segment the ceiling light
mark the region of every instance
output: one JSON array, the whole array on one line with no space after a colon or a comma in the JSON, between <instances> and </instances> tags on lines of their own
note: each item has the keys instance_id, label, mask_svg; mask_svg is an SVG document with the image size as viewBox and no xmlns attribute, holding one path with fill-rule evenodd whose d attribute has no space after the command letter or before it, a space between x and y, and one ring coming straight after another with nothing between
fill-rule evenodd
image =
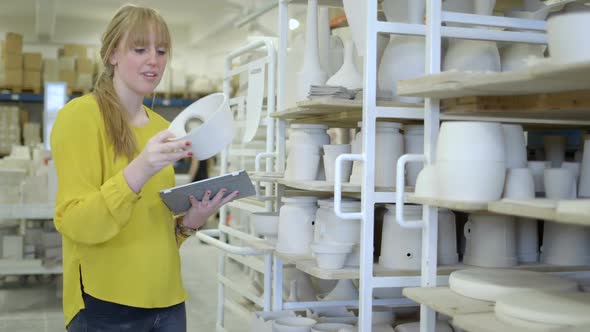
<instances>
[{"instance_id":1,"label":"ceiling light","mask_svg":"<svg viewBox=\"0 0 590 332\"><path fill-rule=\"evenodd\" d=\"M289 28L290 30L294 30L298 28L300 26L300 22L296 19L291 18L290 20L289 18Z\"/></svg>"}]
</instances>

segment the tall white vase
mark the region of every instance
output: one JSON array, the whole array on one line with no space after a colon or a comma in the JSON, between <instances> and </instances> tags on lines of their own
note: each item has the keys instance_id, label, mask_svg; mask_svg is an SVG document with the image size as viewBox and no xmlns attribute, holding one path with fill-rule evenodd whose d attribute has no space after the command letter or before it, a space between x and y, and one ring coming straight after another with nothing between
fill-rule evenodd
<instances>
[{"instance_id":1,"label":"tall white vase","mask_svg":"<svg viewBox=\"0 0 590 332\"><path fill-rule=\"evenodd\" d=\"M343 5L347 20L349 25L352 30L353 39L357 50L357 52L360 56L364 56L366 28L366 0L343 0Z\"/></svg>"},{"instance_id":2,"label":"tall white vase","mask_svg":"<svg viewBox=\"0 0 590 332\"><path fill-rule=\"evenodd\" d=\"M363 87L362 76L358 71L354 62L354 55L353 42L350 40L343 40L344 44L344 61L342 66L326 83L326 85L333 86L341 86L345 87L349 89L360 89Z\"/></svg>"},{"instance_id":3,"label":"tall white vase","mask_svg":"<svg viewBox=\"0 0 590 332\"><path fill-rule=\"evenodd\" d=\"M319 52L320 64L323 69L327 72L330 77L334 72L330 72L330 56L331 38L329 18L329 8L324 6L319 8L318 21L318 30Z\"/></svg>"},{"instance_id":4,"label":"tall white vase","mask_svg":"<svg viewBox=\"0 0 590 332\"><path fill-rule=\"evenodd\" d=\"M298 80L298 99L303 100L307 98L311 85L324 85L328 77L326 72L321 67L318 46L318 29L317 0L309 0L307 10L306 46L303 65L297 76Z\"/></svg>"},{"instance_id":5,"label":"tall white vase","mask_svg":"<svg viewBox=\"0 0 590 332\"><path fill-rule=\"evenodd\" d=\"M405 79L414 78L425 74L425 45L423 37L415 36L409 36L391 35L389 43L381 60L378 75L378 85L380 97L390 97L397 101L413 103L418 103L422 101L422 98L412 97L399 97L397 94L397 81ZM408 4L408 0L386 0L383 5L389 22L405 22L417 24L421 23L424 12L424 8L425 4L424 0L411 0Z\"/></svg>"}]
</instances>

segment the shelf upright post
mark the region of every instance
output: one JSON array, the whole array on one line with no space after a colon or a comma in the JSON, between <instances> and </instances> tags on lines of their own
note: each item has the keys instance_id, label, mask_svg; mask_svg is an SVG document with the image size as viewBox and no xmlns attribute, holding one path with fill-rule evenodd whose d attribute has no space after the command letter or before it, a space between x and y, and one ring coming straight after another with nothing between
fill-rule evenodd
<instances>
[{"instance_id":1,"label":"shelf upright post","mask_svg":"<svg viewBox=\"0 0 590 332\"><path fill-rule=\"evenodd\" d=\"M436 207L424 206L423 213L424 226L422 234L422 250L421 287L432 287L436 286L437 273L437 252L438 210ZM427 0L426 13L426 67L426 74L432 74L439 73L441 69L441 54L442 0ZM435 160L436 143L439 129L440 113L440 100L432 98L425 98L424 127L424 151L426 158L426 164L433 164ZM420 305L420 332L435 332L436 312L424 305Z\"/></svg>"},{"instance_id":2,"label":"shelf upright post","mask_svg":"<svg viewBox=\"0 0 590 332\"><path fill-rule=\"evenodd\" d=\"M366 4L367 25L364 57L364 66L362 130L363 144L362 148L363 162L363 172L361 200L362 225L361 229L360 250L359 311L359 318L358 325L360 331L371 331L372 321L373 265L374 208L375 202L375 166L376 116L377 64L377 0L368 0Z\"/></svg>"},{"instance_id":3,"label":"shelf upright post","mask_svg":"<svg viewBox=\"0 0 590 332\"><path fill-rule=\"evenodd\" d=\"M276 108L279 112L284 110L284 101L286 78L286 66L288 39L288 0L278 0L278 28L279 36L278 40L277 65L277 92ZM272 311L280 311L283 307L283 261L275 255L273 256L272 301ZM286 139L286 127L285 120L281 119L277 119L276 124L276 153L277 155L275 167L276 172L283 173L285 169ZM276 184L276 209L279 210L281 197L284 190L282 185Z\"/></svg>"}]
</instances>

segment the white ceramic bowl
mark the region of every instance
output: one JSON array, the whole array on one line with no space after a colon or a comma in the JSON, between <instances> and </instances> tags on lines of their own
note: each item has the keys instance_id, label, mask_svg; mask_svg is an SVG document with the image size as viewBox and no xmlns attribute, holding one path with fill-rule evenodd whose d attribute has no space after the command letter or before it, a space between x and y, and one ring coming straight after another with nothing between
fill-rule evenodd
<instances>
[{"instance_id":1,"label":"white ceramic bowl","mask_svg":"<svg viewBox=\"0 0 590 332\"><path fill-rule=\"evenodd\" d=\"M445 122L441 125L436 153L437 159L437 163L440 161L488 161L505 162L505 154L504 135L502 127L499 123L487 122L458 121L456 122Z\"/></svg>"},{"instance_id":2,"label":"white ceramic bowl","mask_svg":"<svg viewBox=\"0 0 590 332\"><path fill-rule=\"evenodd\" d=\"M445 161L440 161L436 163L436 173L438 197L443 199L467 201L470 202L481 202L499 200L502 195L506 173L505 164L501 162L477 161L468 162L464 161L455 162Z\"/></svg>"},{"instance_id":3,"label":"white ceramic bowl","mask_svg":"<svg viewBox=\"0 0 590 332\"><path fill-rule=\"evenodd\" d=\"M191 142L190 150L193 152L193 156L201 161L210 158L223 150L226 146L230 144L234 136L233 117L229 105L228 97L222 93L215 93L197 100L185 109L173 120L168 129L177 137L173 140L187 140ZM200 124L187 132L187 126L193 120Z\"/></svg>"},{"instance_id":4,"label":"white ceramic bowl","mask_svg":"<svg viewBox=\"0 0 590 332\"><path fill-rule=\"evenodd\" d=\"M261 236L270 237L276 237L278 233L279 213L277 212L255 212L250 215L250 221L254 228L255 233Z\"/></svg>"},{"instance_id":5,"label":"white ceramic bowl","mask_svg":"<svg viewBox=\"0 0 590 332\"><path fill-rule=\"evenodd\" d=\"M339 323L321 323L313 326L311 331L314 332L338 332L340 329L345 328L352 328L353 326L354 325Z\"/></svg>"},{"instance_id":6,"label":"white ceramic bowl","mask_svg":"<svg viewBox=\"0 0 590 332\"><path fill-rule=\"evenodd\" d=\"M273 322L272 331L275 332L311 332L311 327L317 323L314 319L307 318L303 317L287 317L283 318L279 318Z\"/></svg>"},{"instance_id":7,"label":"white ceramic bowl","mask_svg":"<svg viewBox=\"0 0 590 332\"><path fill-rule=\"evenodd\" d=\"M566 6L565 11L551 15L547 18L547 34L550 57L553 61L561 63L570 63L590 60L590 43L587 42L587 35L583 32L590 31L590 8L581 4L570 4Z\"/></svg>"},{"instance_id":8,"label":"white ceramic bowl","mask_svg":"<svg viewBox=\"0 0 590 332\"><path fill-rule=\"evenodd\" d=\"M353 243L321 242L319 243L315 243L311 245L312 252L316 258L316 260L318 267L326 269L339 269L343 267L346 261L347 255L352 251Z\"/></svg>"}]
</instances>

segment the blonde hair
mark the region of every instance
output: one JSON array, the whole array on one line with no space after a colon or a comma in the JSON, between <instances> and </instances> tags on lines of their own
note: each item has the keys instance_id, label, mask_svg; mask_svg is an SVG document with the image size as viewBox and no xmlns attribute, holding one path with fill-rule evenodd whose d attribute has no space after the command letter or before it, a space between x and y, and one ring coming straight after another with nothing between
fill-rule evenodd
<instances>
[{"instance_id":1,"label":"blonde hair","mask_svg":"<svg viewBox=\"0 0 590 332\"><path fill-rule=\"evenodd\" d=\"M170 51L171 45L170 34L166 23L159 13L153 9L132 5L124 5L115 14L102 37L100 54L104 69L95 83L93 91L102 114L107 136L114 148L115 156L125 156L129 161L133 159L138 148L128 120L128 114L125 110L114 88L113 81L114 67L110 62L110 58L125 37L125 45L120 45L126 49L149 44L149 37L150 27L154 31L156 39L156 45Z\"/></svg>"}]
</instances>

